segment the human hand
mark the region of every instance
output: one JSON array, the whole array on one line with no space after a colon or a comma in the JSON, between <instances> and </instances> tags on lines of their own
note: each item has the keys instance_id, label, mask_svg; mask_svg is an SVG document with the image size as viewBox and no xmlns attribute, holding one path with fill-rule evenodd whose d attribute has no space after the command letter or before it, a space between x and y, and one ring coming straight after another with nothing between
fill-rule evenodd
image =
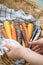
<instances>
[{"instance_id":1,"label":"human hand","mask_svg":"<svg viewBox=\"0 0 43 65\"><path fill-rule=\"evenodd\" d=\"M30 42L30 44L36 44L40 45L41 48L43 48L43 38L40 39L36 41Z\"/></svg>"},{"instance_id":2,"label":"human hand","mask_svg":"<svg viewBox=\"0 0 43 65\"><path fill-rule=\"evenodd\" d=\"M32 50L39 53L43 54L43 38L40 39L36 41L30 42L28 43L32 44Z\"/></svg>"},{"instance_id":3,"label":"human hand","mask_svg":"<svg viewBox=\"0 0 43 65\"><path fill-rule=\"evenodd\" d=\"M22 55L21 55L23 47L19 44L14 43L10 44L11 43L3 45L9 49L10 50L6 53L7 55L7 56L15 60L21 58Z\"/></svg>"}]
</instances>

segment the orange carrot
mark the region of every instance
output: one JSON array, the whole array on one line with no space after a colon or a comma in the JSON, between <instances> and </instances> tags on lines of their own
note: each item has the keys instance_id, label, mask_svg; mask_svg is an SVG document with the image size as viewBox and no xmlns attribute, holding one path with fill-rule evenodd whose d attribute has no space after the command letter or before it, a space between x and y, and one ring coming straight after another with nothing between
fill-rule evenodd
<instances>
[{"instance_id":1,"label":"orange carrot","mask_svg":"<svg viewBox=\"0 0 43 65\"><path fill-rule=\"evenodd\" d=\"M12 24L11 25L12 35L12 39L17 40L16 31L16 30Z\"/></svg>"},{"instance_id":2,"label":"orange carrot","mask_svg":"<svg viewBox=\"0 0 43 65\"><path fill-rule=\"evenodd\" d=\"M2 31L2 33L5 38L8 38L4 28L0 31Z\"/></svg>"},{"instance_id":3,"label":"orange carrot","mask_svg":"<svg viewBox=\"0 0 43 65\"><path fill-rule=\"evenodd\" d=\"M22 26L25 32L26 36L27 42L29 41L28 36L28 29L26 25L26 23L22 23Z\"/></svg>"}]
</instances>

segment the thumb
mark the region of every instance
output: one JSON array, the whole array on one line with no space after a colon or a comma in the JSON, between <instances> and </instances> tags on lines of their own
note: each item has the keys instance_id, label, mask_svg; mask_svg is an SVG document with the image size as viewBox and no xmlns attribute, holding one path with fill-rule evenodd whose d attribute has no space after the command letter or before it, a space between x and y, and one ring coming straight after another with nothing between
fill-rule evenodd
<instances>
[{"instance_id":1,"label":"thumb","mask_svg":"<svg viewBox=\"0 0 43 65\"><path fill-rule=\"evenodd\" d=\"M9 49L13 48L12 47L11 44L5 44L4 46L8 48Z\"/></svg>"}]
</instances>

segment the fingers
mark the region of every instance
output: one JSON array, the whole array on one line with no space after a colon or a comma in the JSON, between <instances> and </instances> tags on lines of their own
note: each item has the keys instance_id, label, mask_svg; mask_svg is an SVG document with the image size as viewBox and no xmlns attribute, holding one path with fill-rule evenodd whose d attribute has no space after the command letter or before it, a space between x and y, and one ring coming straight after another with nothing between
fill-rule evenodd
<instances>
[{"instance_id":1,"label":"fingers","mask_svg":"<svg viewBox=\"0 0 43 65\"><path fill-rule=\"evenodd\" d=\"M37 45L33 47L32 50L34 51L38 49L39 47L39 45Z\"/></svg>"},{"instance_id":2,"label":"fingers","mask_svg":"<svg viewBox=\"0 0 43 65\"><path fill-rule=\"evenodd\" d=\"M38 53L43 55L43 50L41 49Z\"/></svg>"},{"instance_id":3,"label":"fingers","mask_svg":"<svg viewBox=\"0 0 43 65\"><path fill-rule=\"evenodd\" d=\"M12 48L11 44L5 44L4 46L10 49Z\"/></svg>"},{"instance_id":4,"label":"fingers","mask_svg":"<svg viewBox=\"0 0 43 65\"><path fill-rule=\"evenodd\" d=\"M39 48L34 51L37 52L38 52L42 49Z\"/></svg>"},{"instance_id":5,"label":"fingers","mask_svg":"<svg viewBox=\"0 0 43 65\"><path fill-rule=\"evenodd\" d=\"M15 53L14 55L12 51L13 50L9 51L10 52L6 53L8 57L14 59L12 60L16 60L18 58Z\"/></svg>"},{"instance_id":6,"label":"fingers","mask_svg":"<svg viewBox=\"0 0 43 65\"><path fill-rule=\"evenodd\" d=\"M9 58L13 57L12 56L12 51L10 51L6 53Z\"/></svg>"},{"instance_id":7,"label":"fingers","mask_svg":"<svg viewBox=\"0 0 43 65\"><path fill-rule=\"evenodd\" d=\"M36 41L28 42L28 44L34 45L35 44L39 44L42 49L43 47L43 38L40 39Z\"/></svg>"}]
</instances>

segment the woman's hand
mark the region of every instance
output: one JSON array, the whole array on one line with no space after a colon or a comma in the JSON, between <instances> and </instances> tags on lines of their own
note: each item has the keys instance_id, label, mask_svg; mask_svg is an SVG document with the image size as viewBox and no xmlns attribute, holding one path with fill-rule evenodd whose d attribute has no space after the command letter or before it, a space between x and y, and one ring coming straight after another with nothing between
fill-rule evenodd
<instances>
[{"instance_id":1,"label":"woman's hand","mask_svg":"<svg viewBox=\"0 0 43 65\"><path fill-rule=\"evenodd\" d=\"M43 54L43 38L40 39L36 41L30 42L31 45L32 43L32 50L39 53Z\"/></svg>"},{"instance_id":2,"label":"woman's hand","mask_svg":"<svg viewBox=\"0 0 43 65\"><path fill-rule=\"evenodd\" d=\"M9 44L5 44L5 48L6 47L10 50L7 52L7 56L15 60L18 59L23 58L24 59L28 62L29 62L34 65L43 65L43 55L38 54L29 49L30 48L25 48L20 45L20 44L13 43L11 44L10 42ZM36 44L32 42L31 44ZM41 48L42 48L42 47L41 46Z\"/></svg>"},{"instance_id":3,"label":"woman's hand","mask_svg":"<svg viewBox=\"0 0 43 65\"><path fill-rule=\"evenodd\" d=\"M13 43L12 44L8 43L10 44L5 44L5 48L6 47L10 50L6 53L7 55L7 56L15 60L21 58L22 57L21 53L22 54L23 47L19 44Z\"/></svg>"},{"instance_id":4,"label":"woman's hand","mask_svg":"<svg viewBox=\"0 0 43 65\"><path fill-rule=\"evenodd\" d=\"M16 59L23 58L24 56L25 51L27 54L26 50L27 52L27 49L23 47L19 44L13 43L12 44L8 43L10 44L5 44L5 48L6 47L10 50L7 52L7 56L15 60ZM29 43L33 45L32 50L37 52L43 54L43 38L36 41L30 42ZM28 50L30 50L29 47Z\"/></svg>"},{"instance_id":5,"label":"woman's hand","mask_svg":"<svg viewBox=\"0 0 43 65\"><path fill-rule=\"evenodd\" d=\"M30 42L30 44L36 44L40 45L41 48L43 48L43 38L40 39L36 41Z\"/></svg>"}]
</instances>

